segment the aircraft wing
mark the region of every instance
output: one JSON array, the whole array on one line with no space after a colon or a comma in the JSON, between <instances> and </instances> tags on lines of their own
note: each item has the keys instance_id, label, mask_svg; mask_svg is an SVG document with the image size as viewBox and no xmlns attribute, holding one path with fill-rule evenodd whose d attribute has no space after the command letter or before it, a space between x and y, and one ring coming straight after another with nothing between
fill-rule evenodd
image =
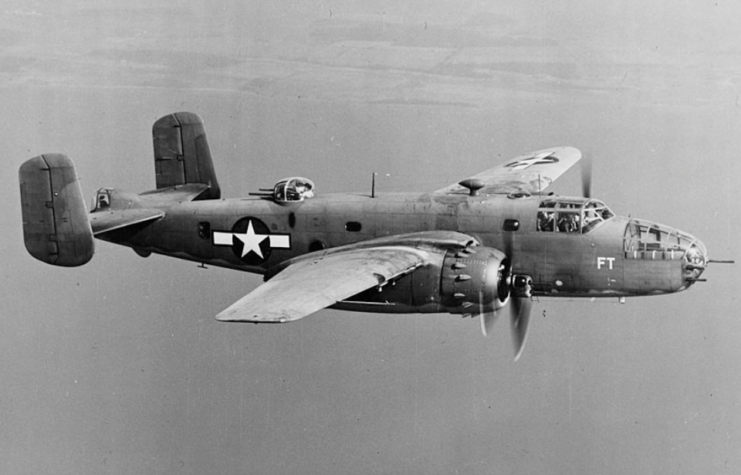
<instances>
[{"instance_id":1,"label":"aircraft wing","mask_svg":"<svg viewBox=\"0 0 741 475\"><path fill-rule=\"evenodd\" d=\"M411 272L428 263L429 251L404 245L350 249L307 256L290 264L271 279L217 315L216 320L263 323L281 323L297 320L375 286L379 286L399 275Z\"/></svg>"},{"instance_id":2,"label":"aircraft wing","mask_svg":"<svg viewBox=\"0 0 741 475\"><path fill-rule=\"evenodd\" d=\"M560 176L581 159L582 155L580 151L572 147L555 147L534 152L516 157L505 164L495 167L469 178L471 181L478 180L480 186L479 194L506 194L522 192L533 193L538 193L544 190ZM457 183L436 191L435 193L452 194L468 194L469 190Z\"/></svg>"}]
</instances>

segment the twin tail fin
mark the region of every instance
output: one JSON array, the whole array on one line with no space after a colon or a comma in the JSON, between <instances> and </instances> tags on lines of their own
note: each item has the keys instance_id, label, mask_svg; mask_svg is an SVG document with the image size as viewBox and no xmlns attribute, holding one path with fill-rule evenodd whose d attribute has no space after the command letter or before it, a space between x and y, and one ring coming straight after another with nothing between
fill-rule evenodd
<instances>
[{"instance_id":1,"label":"twin tail fin","mask_svg":"<svg viewBox=\"0 0 741 475\"><path fill-rule=\"evenodd\" d=\"M27 161L19 168L19 173L24 239L27 250L33 257L47 263L59 266L71 267L83 265L92 258L94 251L93 233L87 214L81 188L75 170L73 162L66 156L61 154L43 154Z\"/></svg>"},{"instance_id":2,"label":"twin tail fin","mask_svg":"<svg viewBox=\"0 0 741 475\"><path fill-rule=\"evenodd\" d=\"M164 217L166 208L173 203L192 200L219 199L221 194L215 173L202 119L196 113L178 112L157 119L152 128L157 189L138 195L117 190L101 189L96 195L95 207L89 215L86 209L81 189L72 160L62 154L43 154L30 159L21 165L19 173L24 239L27 250L34 258L53 265L69 267L84 265L92 258L94 251L93 237L126 227L155 221Z\"/></svg>"},{"instance_id":3,"label":"twin tail fin","mask_svg":"<svg viewBox=\"0 0 741 475\"><path fill-rule=\"evenodd\" d=\"M195 199L199 200L210 199L219 199L221 194L219 185L217 181L202 119L197 114L186 112L179 112L164 116L155 122L152 129L155 162L156 186L158 190L170 188L188 184L207 184L208 188Z\"/></svg>"}]
</instances>

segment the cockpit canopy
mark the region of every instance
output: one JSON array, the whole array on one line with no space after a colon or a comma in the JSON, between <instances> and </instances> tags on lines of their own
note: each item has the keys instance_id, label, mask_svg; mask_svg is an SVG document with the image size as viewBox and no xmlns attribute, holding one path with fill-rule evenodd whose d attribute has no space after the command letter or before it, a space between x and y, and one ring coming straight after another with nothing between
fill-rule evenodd
<instances>
[{"instance_id":1,"label":"cockpit canopy","mask_svg":"<svg viewBox=\"0 0 741 475\"><path fill-rule=\"evenodd\" d=\"M587 233L594 229L604 222L614 217L614 213L602 202L598 200L583 198L550 197L541 201L538 209L537 230L542 232Z\"/></svg>"},{"instance_id":2,"label":"cockpit canopy","mask_svg":"<svg viewBox=\"0 0 741 475\"><path fill-rule=\"evenodd\" d=\"M314 195L314 184L310 179L299 177L293 177L282 179L274 186L273 193L273 197L276 202L293 202L302 201L307 198L312 198Z\"/></svg>"}]
</instances>

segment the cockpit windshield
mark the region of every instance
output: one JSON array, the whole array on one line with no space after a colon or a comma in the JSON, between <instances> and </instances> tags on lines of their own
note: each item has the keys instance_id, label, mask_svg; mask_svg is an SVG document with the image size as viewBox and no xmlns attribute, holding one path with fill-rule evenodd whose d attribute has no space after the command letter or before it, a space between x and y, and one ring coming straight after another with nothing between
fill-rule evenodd
<instances>
[{"instance_id":1,"label":"cockpit windshield","mask_svg":"<svg viewBox=\"0 0 741 475\"><path fill-rule=\"evenodd\" d=\"M601 201L583 198L572 198L554 197L543 200L539 206L537 220L537 230L543 232L577 233L581 234L589 232L614 216L610 209Z\"/></svg>"},{"instance_id":2,"label":"cockpit windshield","mask_svg":"<svg viewBox=\"0 0 741 475\"><path fill-rule=\"evenodd\" d=\"M307 198L312 198L314 195L314 184L310 179L299 177L281 179L274 187L273 196L274 200L278 202L287 202L302 201Z\"/></svg>"}]
</instances>

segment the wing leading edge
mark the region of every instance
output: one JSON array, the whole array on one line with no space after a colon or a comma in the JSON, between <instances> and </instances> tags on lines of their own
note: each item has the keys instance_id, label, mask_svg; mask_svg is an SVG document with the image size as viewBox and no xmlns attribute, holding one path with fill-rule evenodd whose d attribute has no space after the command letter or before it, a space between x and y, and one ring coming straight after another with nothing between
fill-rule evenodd
<instances>
[{"instance_id":1,"label":"wing leading edge","mask_svg":"<svg viewBox=\"0 0 741 475\"><path fill-rule=\"evenodd\" d=\"M492 168L469 178L469 180L478 180L482 186L478 191L483 194L538 193L543 191L559 177L580 160L582 155L578 149L571 147L553 147L518 156L503 165ZM436 191L435 193L452 194L468 194L469 190L458 184L453 184Z\"/></svg>"}]
</instances>

